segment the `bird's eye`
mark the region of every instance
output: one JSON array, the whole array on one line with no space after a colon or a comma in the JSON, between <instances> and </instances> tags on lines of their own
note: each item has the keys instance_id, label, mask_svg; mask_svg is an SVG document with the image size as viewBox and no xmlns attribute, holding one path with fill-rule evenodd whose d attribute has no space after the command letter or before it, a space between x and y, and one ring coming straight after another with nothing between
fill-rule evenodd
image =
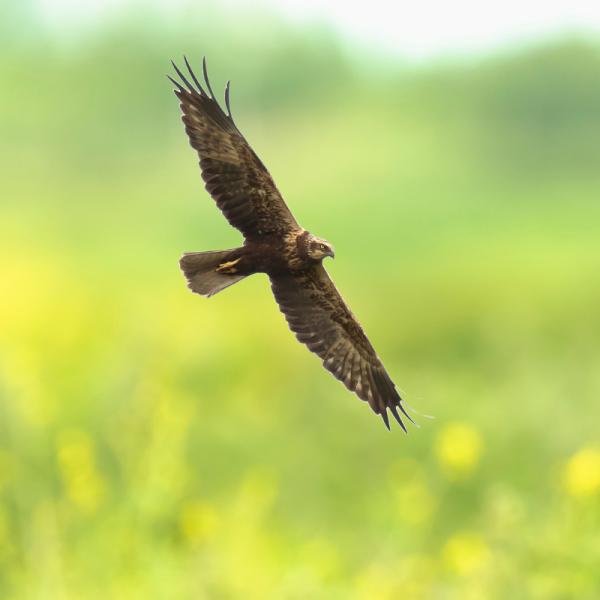
<instances>
[{"instance_id":1,"label":"bird's eye","mask_svg":"<svg viewBox=\"0 0 600 600\"><path fill-rule=\"evenodd\" d=\"M324 244L320 244L320 249L324 251L326 250L326 246Z\"/></svg>"}]
</instances>

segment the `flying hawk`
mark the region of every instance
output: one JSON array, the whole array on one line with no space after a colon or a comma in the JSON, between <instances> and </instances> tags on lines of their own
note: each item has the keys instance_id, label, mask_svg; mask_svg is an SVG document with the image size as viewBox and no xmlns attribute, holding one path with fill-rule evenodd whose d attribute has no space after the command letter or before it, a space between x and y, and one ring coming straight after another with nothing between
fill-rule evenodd
<instances>
[{"instance_id":1,"label":"flying hawk","mask_svg":"<svg viewBox=\"0 0 600 600\"><path fill-rule=\"evenodd\" d=\"M394 384L361 327L345 303L323 266L323 258L335 256L331 243L317 237L300 226L286 205L270 174L236 126L231 114L228 82L225 91L226 113L222 110L212 90L203 59L204 89L184 57L191 83L176 65L172 63L180 81L171 78L183 114L182 118L191 146L197 151L205 187L232 226L240 230L244 237L244 246L230 250L187 253L180 258L180 266L193 292L209 297L254 273L265 273L269 276L274 296L291 329L299 340L322 359L324 367L381 416L389 430L388 408L402 428L406 428L398 409L410 420Z\"/></svg>"}]
</instances>

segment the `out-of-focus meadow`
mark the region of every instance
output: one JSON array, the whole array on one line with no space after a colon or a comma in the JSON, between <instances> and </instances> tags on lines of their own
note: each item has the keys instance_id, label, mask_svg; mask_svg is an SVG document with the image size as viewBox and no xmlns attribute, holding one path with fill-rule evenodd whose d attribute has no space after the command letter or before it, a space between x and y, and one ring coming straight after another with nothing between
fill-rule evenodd
<instances>
[{"instance_id":1,"label":"out-of-focus meadow","mask_svg":"<svg viewBox=\"0 0 600 600\"><path fill-rule=\"evenodd\" d=\"M188 598L365 599L598 598L600 587L600 47L568 38L464 61L411 66L346 46L323 28L292 29L273 19L234 31L214 13L207 23L195 13L185 22L115 23L88 36L60 40L46 36L25 10L5 29L1 56L0 353L0 598ZM379 418L335 381L289 333L263 276L252 277L208 301L189 293L176 263L182 251L229 248L240 242L203 189L195 157L184 136L176 100L164 75L184 51L197 66L206 52L215 90L232 78L232 107L237 123L270 170L301 224L334 243L338 258L327 266L411 406L420 428L387 432Z\"/></svg>"}]
</instances>

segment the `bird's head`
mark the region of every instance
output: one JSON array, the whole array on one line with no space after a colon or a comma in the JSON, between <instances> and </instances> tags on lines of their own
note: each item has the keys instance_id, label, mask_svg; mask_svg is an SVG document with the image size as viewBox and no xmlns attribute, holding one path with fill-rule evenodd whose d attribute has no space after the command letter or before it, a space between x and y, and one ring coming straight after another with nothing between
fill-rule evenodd
<instances>
[{"instance_id":1,"label":"bird's head","mask_svg":"<svg viewBox=\"0 0 600 600\"><path fill-rule=\"evenodd\" d=\"M331 244L325 240L317 237L310 234L310 235L307 241L307 255L313 260L319 261L327 257L335 258L334 250Z\"/></svg>"}]
</instances>

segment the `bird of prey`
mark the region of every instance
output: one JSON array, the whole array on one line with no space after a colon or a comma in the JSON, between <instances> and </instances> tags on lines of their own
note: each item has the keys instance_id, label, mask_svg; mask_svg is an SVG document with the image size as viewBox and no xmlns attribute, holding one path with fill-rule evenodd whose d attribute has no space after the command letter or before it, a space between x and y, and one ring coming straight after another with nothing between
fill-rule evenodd
<instances>
[{"instance_id":1,"label":"bird of prey","mask_svg":"<svg viewBox=\"0 0 600 600\"><path fill-rule=\"evenodd\" d=\"M231 115L228 81L225 91L225 112L219 104L211 88L204 59L202 85L184 57L189 78L172 62L179 81L169 76L182 111L182 120L191 145L197 151L205 187L231 225L239 230L244 238L243 246L230 250L187 253L180 258L180 266L193 292L209 297L254 273L267 273L274 297L296 337L322 360L323 366L378 414L389 430L388 409L405 432L406 428L398 409L410 420L395 386L357 320L349 309L324 268L323 259L335 256L331 243L314 235L300 226L285 203L270 174L237 127Z\"/></svg>"}]
</instances>

